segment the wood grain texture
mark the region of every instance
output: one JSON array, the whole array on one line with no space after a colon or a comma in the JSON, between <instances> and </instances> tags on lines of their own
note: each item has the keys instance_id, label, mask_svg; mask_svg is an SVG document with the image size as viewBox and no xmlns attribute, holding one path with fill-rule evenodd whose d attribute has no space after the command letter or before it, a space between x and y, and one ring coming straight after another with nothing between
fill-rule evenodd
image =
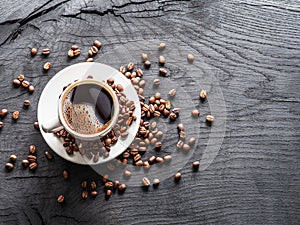
<instances>
[{"instance_id":1,"label":"wood grain texture","mask_svg":"<svg viewBox=\"0 0 300 225\"><path fill-rule=\"evenodd\" d=\"M26 1L0 1L0 108L7 108L11 111L21 109L20 121L11 123L9 116L4 119L5 126L0 132L0 178L0 224L144 224L300 224L300 91L300 7L298 1L220 0L204 1L142 0L86 1L76 0ZM163 181L157 190L144 191L138 187L128 187L124 195L114 194L109 201L104 200L102 192L98 199L83 201L80 196L80 182L85 178L99 180L99 175L90 168L72 164L56 156L53 163L45 159L43 152L50 149L32 124L36 119L36 111L39 95L50 78L61 69L76 62L84 62L84 55L72 60L67 60L66 53L72 44L78 44L86 52L94 39L100 39L104 44L101 54L105 54L125 44L156 39L175 42L193 48L201 57L201 62L218 71L216 75L225 98L227 114L227 128L223 144L216 158L207 170L193 173L189 164L182 170L183 176L180 184L175 184L171 178ZM10 154L15 153L21 159L27 155L27 147L33 143L38 146L39 168L34 174L22 169L19 161L16 168L10 173L5 172L4 165ZM20 88L14 90L10 81L22 72L37 88L32 96ZM41 70L46 59L38 55L33 58L28 54L32 46L39 48L49 47L52 51L47 60L56 62L47 74ZM198 148L203 149L209 129L204 127ZM65 194L67 201L61 207L55 200L59 194ZM32 104L26 112L21 108L24 98L29 98ZM64 181L61 174L66 167L72 175L68 181ZM203 151L195 151L191 161L199 159ZM101 56L96 56L96 61L101 62ZM140 49L128 49L136 52ZM184 76L179 80L184 82Z\"/></svg>"}]
</instances>

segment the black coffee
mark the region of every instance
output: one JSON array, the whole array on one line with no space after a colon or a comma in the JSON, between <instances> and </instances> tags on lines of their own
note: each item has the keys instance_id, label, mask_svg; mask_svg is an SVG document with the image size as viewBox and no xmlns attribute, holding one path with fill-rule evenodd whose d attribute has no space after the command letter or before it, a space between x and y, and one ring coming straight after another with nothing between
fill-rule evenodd
<instances>
[{"instance_id":1,"label":"black coffee","mask_svg":"<svg viewBox=\"0 0 300 225\"><path fill-rule=\"evenodd\" d=\"M83 134L92 134L97 133L104 129L111 119L113 114L113 101L112 97L108 91L98 85L94 84L80 84L71 90L68 94L63 103L64 118L70 128L78 133Z\"/></svg>"}]
</instances>

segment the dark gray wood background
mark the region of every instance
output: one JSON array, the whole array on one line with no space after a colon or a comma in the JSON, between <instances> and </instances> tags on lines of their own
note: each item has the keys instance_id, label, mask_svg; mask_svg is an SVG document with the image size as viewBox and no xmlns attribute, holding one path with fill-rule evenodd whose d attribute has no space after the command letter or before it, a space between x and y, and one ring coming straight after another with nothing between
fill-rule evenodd
<instances>
[{"instance_id":1,"label":"dark gray wood background","mask_svg":"<svg viewBox=\"0 0 300 225\"><path fill-rule=\"evenodd\" d=\"M10 115L4 119L5 126L0 133L0 178L0 224L131 224L300 224L300 93L300 2L295 0L282 1L236 0L225 1L211 0L172 1L162 0L118 0L110 1L98 0L8 1L0 0L0 108L7 108L11 111L20 109L21 117L17 123L11 122ZM105 43L101 55L129 42L153 40L157 39L187 45L200 55L202 61L218 71L217 77L225 99L227 114L225 137L219 153L211 165L204 171L193 173L188 163L182 171L184 175L180 183L175 185L172 178L163 181L157 190L144 191L138 187L128 187L124 195L114 194L107 202L102 192L95 200L80 200L80 185L82 179L99 179L98 175L90 168L69 163L56 155L52 163L42 155L45 150L51 151L32 124L36 119L36 110L39 96L47 82L55 73L67 66L84 60L85 54L71 61L67 59L66 53L72 44L78 44L85 53L95 38ZM10 154L15 153L20 159L26 157L29 144L38 145L39 167L35 174L21 169L20 161L11 173L6 172L4 166ZM53 67L47 74L41 70L44 60L40 55L31 58L29 52L31 47L43 48L48 47L53 51L48 58L55 62ZM10 83L21 72L36 85L36 91L32 96L20 88L15 90ZM33 103L28 111L21 109L22 101L27 98ZM66 204L58 205L55 198L62 192L66 197ZM64 181L61 174L66 167L72 175L68 181ZM201 151L196 151L190 161L201 159ZM95 60L100 61L101 57L97 56Z\"/></svg>"}]
</instances>

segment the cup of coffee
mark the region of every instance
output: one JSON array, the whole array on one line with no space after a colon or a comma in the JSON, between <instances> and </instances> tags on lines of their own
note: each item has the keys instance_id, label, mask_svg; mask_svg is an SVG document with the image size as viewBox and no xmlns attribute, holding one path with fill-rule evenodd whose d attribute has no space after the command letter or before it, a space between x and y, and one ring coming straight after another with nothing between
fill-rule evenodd
<instances>
[{"instance_id":1,"label":"cup of coffee","mask_svg":"<svg viewBox=\"0 0 300 225\"><path fill-rule=\"evenodd\" d=\"M83 140L95 140L106 135L113 127L117 121L119 113L119 104L117 96L110 86L105 83L90 79L86 80L77 81L69 85L62 93L58 101L58 116L49 120L42 124L42 128L44 132L51 133L56 132L64 128L69 133L74 137Z\"/></svg>"}]
</instances>

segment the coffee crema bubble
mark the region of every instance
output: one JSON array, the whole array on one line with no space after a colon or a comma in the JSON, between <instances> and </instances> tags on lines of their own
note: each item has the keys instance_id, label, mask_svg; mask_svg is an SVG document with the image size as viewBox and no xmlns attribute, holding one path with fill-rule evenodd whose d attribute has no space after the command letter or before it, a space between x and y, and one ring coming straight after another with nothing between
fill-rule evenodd
<instances>
[{"instance_id":1,"label":"coffee crema bubble","mask_svg":"<svg viewBox=\"0 0 300 225\"><path fill-rule=\"evenodd\" d=\"M110 123L114 113L113 109L114 105L112 97L110 93L104 88L96 84L89 83L87 84L80 84L72 89L66 96L63 102L63 115L66 122L69 127L76 132L81 134L88 135L94 134L100 132L106 128Z\"/></svg>"}]
</instances>

